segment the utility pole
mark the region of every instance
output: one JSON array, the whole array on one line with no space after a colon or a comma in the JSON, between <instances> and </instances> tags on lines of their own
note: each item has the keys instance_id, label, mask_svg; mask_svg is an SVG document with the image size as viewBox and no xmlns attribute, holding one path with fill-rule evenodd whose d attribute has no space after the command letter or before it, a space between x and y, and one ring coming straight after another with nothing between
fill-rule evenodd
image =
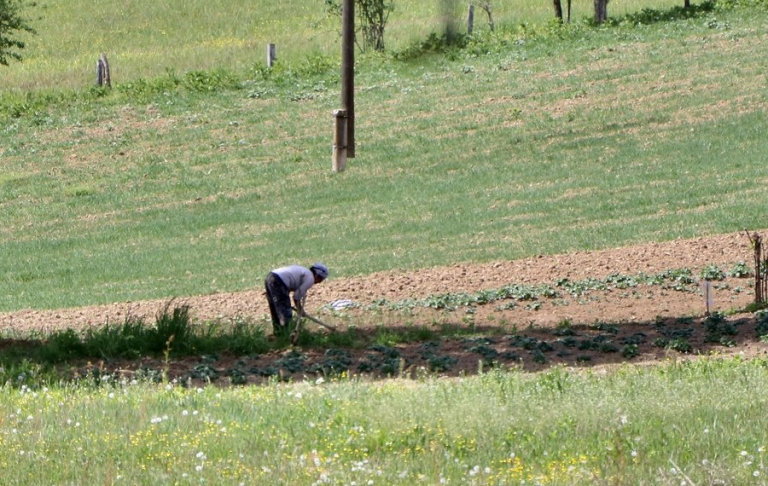
<instances>
[{"instance_id":1,"label":"utility pole","mask_svg":"<svg viewBox=\"0 0 768 486\"><path fill-rule=\"evenodd\" d=\"M347 150L347 158L355 158L355 137L354 122L355 118L354 105L354 44L355 46L354 6L355 0L343 0L342 25L342 40L341 97L342 109L346 110L347 122L346 140Z\"/></svg>"}]
</instances>

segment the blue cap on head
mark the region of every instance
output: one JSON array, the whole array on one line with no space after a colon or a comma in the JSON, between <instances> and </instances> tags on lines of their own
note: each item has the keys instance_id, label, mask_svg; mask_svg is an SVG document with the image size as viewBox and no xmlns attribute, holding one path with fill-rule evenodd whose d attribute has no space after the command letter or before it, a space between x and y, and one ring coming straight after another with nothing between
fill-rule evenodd
<instances>
[{"instance_id":1,"label":"blue cap on head","mask_svg":"<svg viewBox=\"0 0 768 486\"><path fill-rule=\"evenodd\" d=\"M322 279L325 280L328 276L328 269L323 263L317 262L310 267L310 270L314 271L314 273Z\"/></svg>"}]
</instances>

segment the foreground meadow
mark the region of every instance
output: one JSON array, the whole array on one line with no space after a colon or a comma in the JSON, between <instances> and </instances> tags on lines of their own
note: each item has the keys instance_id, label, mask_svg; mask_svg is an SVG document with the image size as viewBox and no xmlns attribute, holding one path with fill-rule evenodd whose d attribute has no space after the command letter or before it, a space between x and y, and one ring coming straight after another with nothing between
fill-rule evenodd
<instances>
[{"instance_id":1,"label":"foreground meadow","mask_svg":"<svg viewBox=\"0 0 768 486\"><path fill-rule=\"evenodd\" d=\"M439 379L422 372L409 381L368 382L345 378L232 389L184 388L173 382L152 385L125 380L93 389L87 383L54 389L5 386L0 393L0 465L3 485L73 484L218 485L285 484L299 485L452 484L492 485L707 484L766 484L768 370L766 360L714 359L695 362L672 362L656 367L622 367L606 371L576 372L558 368L536 375L513 372L493 372L465 379ZM30 377L17 376L5 378L22 382Z\"/></svg>"}]
</instances>

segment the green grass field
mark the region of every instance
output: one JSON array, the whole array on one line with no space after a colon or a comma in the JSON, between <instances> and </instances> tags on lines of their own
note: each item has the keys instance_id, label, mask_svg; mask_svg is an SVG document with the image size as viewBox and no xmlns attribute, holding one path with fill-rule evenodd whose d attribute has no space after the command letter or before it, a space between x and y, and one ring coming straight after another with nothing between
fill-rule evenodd
<instances>
[{"instance_id":1,"label":"green grass field","mask_svg":"<svg viewBox=\"0 0 768 486\"><path fill-rule=\"evenodd\" d=\"M740 11L714 9L687 19L634 25L634 20L598 30L580 24L558 32L543 27L538 35L500 27L498 37L475 40L467 49L405 61L376 56L363 58L357 68L358 154L344 174L331 173L332 110L338 107L338 70L332 58L314 54L268 73L260 69L182 71L124 80L116 74L114 91L41 89L22 96L8 91L2 98L0 201L0 276L6 284L0 294L0 309L53 308L254 288L273 265L323 259L336 277L472 261L481 262L759 228L765 227L765 53L759 41L766 35L763 20Z\"/></svg>"}]
</instances>

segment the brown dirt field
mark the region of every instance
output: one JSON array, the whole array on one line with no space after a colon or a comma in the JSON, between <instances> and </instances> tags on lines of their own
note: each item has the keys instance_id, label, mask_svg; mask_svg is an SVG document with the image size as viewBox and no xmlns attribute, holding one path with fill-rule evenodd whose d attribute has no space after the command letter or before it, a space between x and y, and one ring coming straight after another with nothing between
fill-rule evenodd
<instances>
[{"instance_id":1,"label":"brown dirt field","mask_svg":"<svg viewBox=\"0 0 768 486\"><path fill-rule=\"evenodd\" d=\"M755 315L738 311L754 301L754 278L727 278L713 283L713 311L727 315L725 323L738 332L725 338L729 345L714 341L706 331L706 306L698 284L689 285L686 292L657 285L595 291L576 297L569 295L538 299L535 306L523 301L505 307L496 302L476 306L470 314L465 307L454 311L417 308L410 310L365 309L379 299L395 302L450 293L474 293L513 284L553 284L559 280L603 279L612 274L631 276L688 268L698 281L701 270L713 264L727 273L738 262L744 262L752 269L754 254L745 232L590 252L580 252L482 264L461 264L403 272L387 272L352 278L332 278L311 289L307 304L309 313L343 329L353 325L359 333L371 333L377 327L385 326L399 333L418 327L436 329L470 327L488 336L445 338L428 345L421 343L394 346L400 359L399 372L410 376L430 367L449 376L477 372L481 362L534 371L557 365L591 367L624 362L649 363L667 359L688 359L703 355L741 355L748 358L767 354L768 345L757 339ZM162 300L44 311L29 310L0 314L0 321L5 328L49 330L124 322L129 315L151 320L169 301ZM187 304L194 319L198 322L264 318L268 311L261 287L250 291L189 297L176 302ZM302 372L280 372L294 379L317 377L328 357L324 349L297 349L255 357L221 356L205 364L221 376L216 383L228 384L226 375L235 369L246 370L246 381L257 383L266 378L257 371L273 367L277 359L301 355L304 365ZM361 363L380 364L387 350L344 350L351 373L367 370ZM170 376L181 379L203 363L201 356L172 362L168 367ZM140 363L103 363L99 365L131 374L141 366L160 366L157 360L145 360ZM670 340L682 336L691 346L690 352L682 353L658 345L657 338ZM329 312L328 303L348 298L361 307ZM566 337L553 331L565 320L571 323L572 333L570 345L563 344ZM624 344L636 342L638 355L629 359L618 351ZM613 343L613 350L588 345L589 341Z\"/></svg>"}]
</instances>

